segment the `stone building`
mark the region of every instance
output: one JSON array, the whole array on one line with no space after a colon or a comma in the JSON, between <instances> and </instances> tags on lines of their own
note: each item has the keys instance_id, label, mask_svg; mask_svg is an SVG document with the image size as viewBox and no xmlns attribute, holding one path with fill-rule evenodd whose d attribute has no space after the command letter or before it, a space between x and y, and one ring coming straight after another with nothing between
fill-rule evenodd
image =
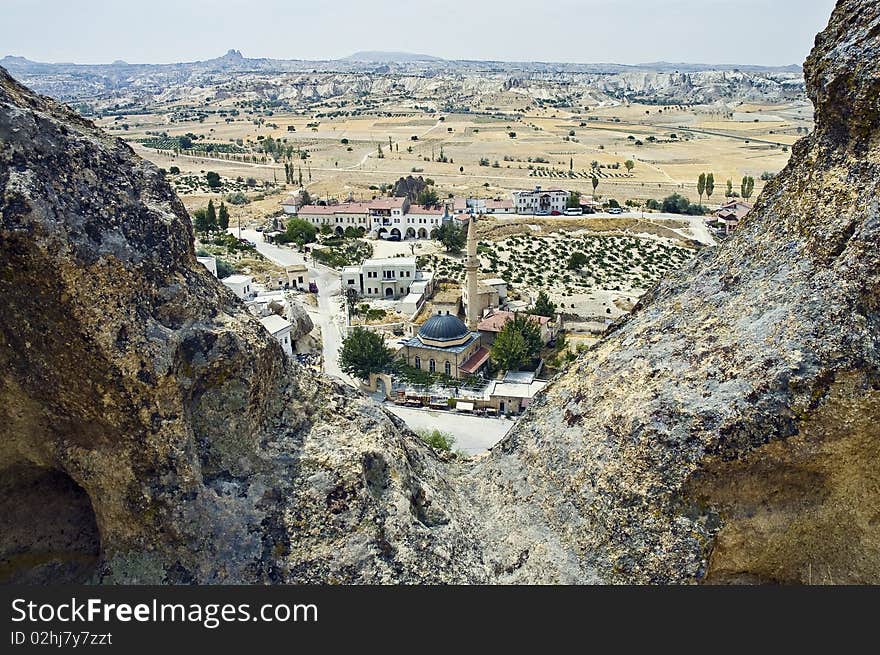
<instances>
[{"instance_id":1,"label":"stone building","mask_svg":"<svg viewBox=\"0 0 880 655\"><path fill-rule=\"evenodd\" d=\"M451 378L460 379L479 372L489 359L489 350L481 345L479 332L473 332L456 316L444 314L434 314L420 328L417 335L407 341L399 352L399 356L411 366L434 373L444 373Z\"/></svg>"}]
</instances>

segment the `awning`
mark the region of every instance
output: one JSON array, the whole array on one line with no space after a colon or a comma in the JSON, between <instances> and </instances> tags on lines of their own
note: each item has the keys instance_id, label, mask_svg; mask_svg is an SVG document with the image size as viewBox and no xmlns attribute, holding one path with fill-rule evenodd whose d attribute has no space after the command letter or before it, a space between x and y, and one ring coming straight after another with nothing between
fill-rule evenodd
<instances>
[{"instance_id":1,"label":"awning","mask_svg":"<svg viewBox=\"0 0 880 655\"><path fill-rule=\"evenodd\" d=\"M468 374L474 374L488 359L490 354L488 349L484 347L480 347L469 359L459 366L459 370Z\"/></svg>"},{"instance_id":2,"label":"awning","mask_svg":"<svg viewBox=\"0 0 880 655\"><path fill-rule=\"evenodd\" d=\"M456 409L463 411L473 411L474 407L474 402L456 401Z\"/></svg>"}]
</instances>

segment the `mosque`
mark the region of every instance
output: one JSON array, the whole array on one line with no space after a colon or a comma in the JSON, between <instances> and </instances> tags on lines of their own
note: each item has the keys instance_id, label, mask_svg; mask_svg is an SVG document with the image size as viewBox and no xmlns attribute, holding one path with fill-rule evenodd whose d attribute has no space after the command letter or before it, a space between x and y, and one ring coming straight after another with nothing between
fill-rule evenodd
<instances>
[{"instance_id":1,"label":"mosque","mask_svg":"<svg viewBox=\"0 0 880 655\"><path fill-rule=\"evenodd\" d=\"M497 287L480 282L477 277L480 265L477 255L476 218L472 215L468 222L467 243L467 254L465 262L466 279L462 295L466 323L447 310L435 314L423 323L416 334L403 345L399 355L411 366L433 373L442 373L454 379L460 379L482 372L489 359L489 347L483 344L481 335L477 328L483 310L499 299ZM502 284L506 293L506 283L502 280L490 280Z\"/></svg>"}]
</instances>

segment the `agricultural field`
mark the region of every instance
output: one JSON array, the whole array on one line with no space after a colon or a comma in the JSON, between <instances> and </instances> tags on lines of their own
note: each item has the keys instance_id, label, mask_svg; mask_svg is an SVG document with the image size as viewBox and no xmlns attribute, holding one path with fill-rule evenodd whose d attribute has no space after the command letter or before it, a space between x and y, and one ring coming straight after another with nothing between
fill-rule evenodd
<instances>
[{"instance_id":1,"label":"agricultural field","mask_svg":"<svg viewBox=\"0 0 880 655\"><path fill-rule=\"evenodd\" d=\"M537 107L520 101L517 114L495 111L499 104L485 104L478 99L464 111L447 113L424 107L417 109L400 98L375 98L356 115L339 115L325 102L306 107L256 108L228 96L189 107L178 102L149 113L106 116L98 122L127 140L139 153L167 170L174 165L189 174L212 170L229 179L250 178L292 189L303 183L314 198L369 199L399 177L414 174L432 178L441 194L508 198L511 190L541 185L593 194L592 177L599 180L595 193L601 198L618 200L660 198L677 191L697 201L696 180L700 172L714 172L716 188L708 203L720 202L728 178L736 191L743 175L755 177L757 196L766 178L786 165L791 144L812 129L811 108L805 100L770 104L671 106L613 103L575 108Z\"/></svg>"}]
</instances>

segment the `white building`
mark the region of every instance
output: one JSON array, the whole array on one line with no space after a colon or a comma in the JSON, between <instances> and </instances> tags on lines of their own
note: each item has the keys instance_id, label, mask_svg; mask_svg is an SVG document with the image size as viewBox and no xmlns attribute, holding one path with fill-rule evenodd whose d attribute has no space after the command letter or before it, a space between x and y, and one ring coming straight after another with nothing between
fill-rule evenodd
<instances>
[{"instance_id":1,"label":"white building","mask_svg":"<svg viewBox=\"0 0 880 655\"><path fill-rule=\"evenodd\" d=\"M409 294L414 283L426 281L430 284L432 280L432 274L416 270L416 257L393 257L387 258L366 259L360 266L347 266L342 269L342 289L344 294L346 288L355 288L360 295L369 298L382 298L397 299Z\"/></svg>"},{"instance_id":2,"label":"white building","mask_svg":"<svg viewBox=\"0 0 880 655\"><path fill-rule=\"evenodd\" d=\"M250 300L255 294L252 277L248 275L235 274L221 280L221 282L229 288L242 300Z\"/></svg>"},{"instance_id":3,"label":"white building","mask_svg":"<svg viewBox=\"0 0 880 655\"><path fill-rule=\"evenodd\" d=\"M216 262L216 258L212 256L198 256L197 261L203 265L216 277L218 276Z\"/></svg>"},{"instance_id":4,"label":"white building","mask_svg":"<svg viewBox=\"0 0 880 655\"><path fill-rule=\"evenodd\" d=\"M404 230L402 238L409 239L423 239L430 238L433 232L442 225L446 212L444 208L427 207L419 205L411 205L409 211L404 216L403 224Z\"/></svg>"},{"instance_id":5,"label":"white building","mask_svg":"<svg viewBox=\"0 0 880 655\"><path fill-rule=\"evenodd\" d=\"M474 198L468 198L466 201L466 206L471 213L480 214L511 214L515 213L514 203L510 200Z\"/></svg>"},{"instance_id":6,"label":"white building","mask_svg":"<svg viewBox=\"0 0 880 655\"><path fill-rule=\"evenodd\" d=\"M410 207L410 201L406 198L393 197L374 199L368 203L371 220L371 230L380 238L386 238L392 236L403 238L405 231L404 217Z\"/></svg>"},{"instance_id":7,"label":"white building","mask_svg":"<svg viewBox=\"0 0 880 655\"><path fill-rule=\"evenodd\" d=\"M325 224L332 228L337 234L342 235L347 227L358 228L364 233L370 229L370 209L371 203L364 203L352 202L332 205L307 205L300 207L297 213L298 217L318 227Z\"/></svg>"},{"instance_id":8,"label":"white building","mask_svg":"<svg viewBox=\"0 0 880 655\"><path fill-rule=\"evenodd\" d=\"M258 320L266 329L281 345L283 350L288 356L292 356L293 350L292 343L290 334L292 327L291 323L277 314L271 314Z\"/></svg>"},{"instance_id":9,"label":"white building","mask_svg":"<svg viewBox=\"0 0 880 655\"><path fill-rule=\"evenodd\" d=\"M310 281L307 266L304 264L294 264L286 267L285 270L287 277L287 282L289 287L304 290L308 290Z\"/></svg>"},{"instance_id":10,"label":"white building","mask_svg":"<svg viewBox=\"0 0 880 655\"><path fill-rule=\"evenodd\" d=\"M542 190L541 186L536 186L534 190L528 191L516 191L512 192L514 208L517 214L549 214L554 211L563 212L569 199L570 193L564 190L558 189Z\"/></svg>"}]
</instances>

